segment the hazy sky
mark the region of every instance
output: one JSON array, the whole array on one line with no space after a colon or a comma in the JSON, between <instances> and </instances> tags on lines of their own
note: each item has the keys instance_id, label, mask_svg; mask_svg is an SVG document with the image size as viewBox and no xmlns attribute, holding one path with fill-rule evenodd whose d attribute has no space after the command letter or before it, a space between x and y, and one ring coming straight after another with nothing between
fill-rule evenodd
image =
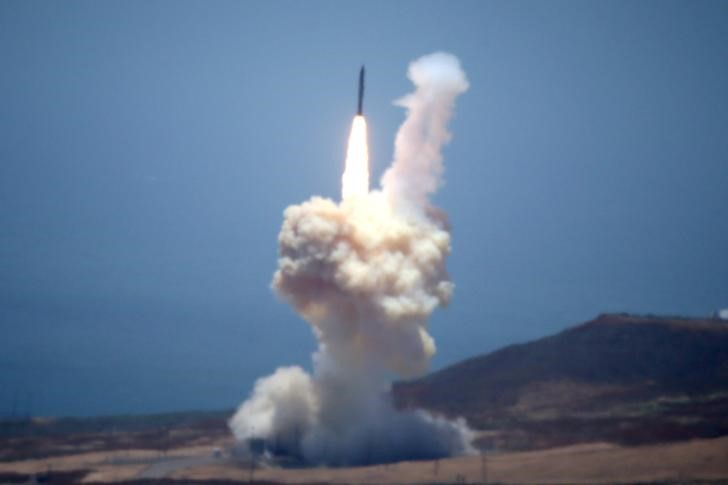
<instances>
[{"instance_id":1,"label":"hazy sky","mask_svg":"<svg viewBox=\"0 0 728 485\"><path fill-rule=\"evenodd\" d=\"M412 89L405 72L409 61L439 49L459 56L472 86L458 103L452 144L445 150L446 182L435 201L451 216L454 245L449 267L457 289L450 308L436 312L431 328L438 345L437 367L514 342L542 336L608 311L703 315L728 305L728 3L724 2L237 2L58 2L0 1L0 413L91 414L233 407L247 395L254 380L282 364L308 364L315 342L306 326L268 288L276 263L276 239L284 208L316 194L338 198L346 138L356 106L356 81L360 63L367 64L366 111L375 181L391 160L394 135L405 114L391 102Z\"/></svg>"}]
</instances>

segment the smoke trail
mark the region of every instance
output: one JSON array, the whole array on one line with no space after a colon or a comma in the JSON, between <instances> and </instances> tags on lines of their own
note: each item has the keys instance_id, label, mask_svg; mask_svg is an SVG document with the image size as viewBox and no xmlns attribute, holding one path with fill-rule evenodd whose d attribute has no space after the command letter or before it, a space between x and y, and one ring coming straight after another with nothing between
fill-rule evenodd
<instances>
[{"instance_id":1,"label":"smoke trail","mask_svg":"<svg viewBox=\"0 0 728 485\"><path fill-rule=\"evenodd\" d=\"M456 97L468 89L468 83L456 57L446 53L435 53L421 58L409 66L408 76L418 89L414 92L395 102L408 110L408 117L400 128L395 141L395 155L393 164L385 173L382 179L383 190L396 205L406 204L411 209L426 207L427 197L439 188L443 170L441 149L451 138L446 126L452 116Z\"/></svg>"},{"instance_id":2,"label":"smoke trail","mask_svg":"<svg viewBox=\"0 0 728 485\"><path fill-rule=\"evenodd\" d=\"M318 197L286 209L279 238L280 256L272 287L312 326L319 343L312 377L298 367L280 368L271 376L258 380L250 398L244 402L229 423L237 439L265 438L274 451L300 457L310 463L337 465L377 463L407 459L433 458L469 452L472 435L463 420L451 421L420 411L397 411L388 397L391 378L417 376L425 372L435 351L434 341L427 331L427 319L436 307L447 305L453 288L444 266L451 246L444 219L431 209L426 197L437 189L442 171L441 147L449 140L446 125L451 116L455 98L467 89L467 81L456 57L438 52L410 64L409 75L417 90L399 101L409 112L397 136L394 162L383 178L383 190L360 193L339 203Z\"/></svg>"}]
</instances>

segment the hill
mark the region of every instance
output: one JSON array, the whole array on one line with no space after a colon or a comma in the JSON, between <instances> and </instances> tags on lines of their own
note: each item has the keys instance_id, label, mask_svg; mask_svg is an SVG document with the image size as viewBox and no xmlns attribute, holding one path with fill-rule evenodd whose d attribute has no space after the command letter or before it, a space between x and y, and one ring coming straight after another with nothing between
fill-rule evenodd
<instances>
[{"instance_id":1,"label":"hill","mask_svg":"<svg viewBox=\"0 0 728 485\"><path fill-rule=\"evenodd\" d=\"M651 444L728 435L728 322L716 319L691 319L618 315L605 315L547 338L515 345L450 366L418 380L394 384L393 396L398 406L423 408L453 417L462 415L479 433L478 445L488 450L509 451L531 450L599 441L623 445ZM79 418L33 418L0 420L0 461L125 449L156 450L162 453L174 448L224 443L232 439L226 422L233 410L150 415Z\"/></svg>"},{"instance_id":2,"label":"hill","mask_svg":"<svg viewBox=\"0 0 728 485\"><path fill-rule=\"evenodd\" d=\"M606 441L629 445L728 435L728 322L715 319L692 319L610 314L539 340L510 346L486 355L469 359L418 380L396 384L393 389L394 398L399 407L422 407L450 416L464 416L473 427L483 431L479 444L490 449L532 449L594 441Z\"/></svg>"}]
</instances>

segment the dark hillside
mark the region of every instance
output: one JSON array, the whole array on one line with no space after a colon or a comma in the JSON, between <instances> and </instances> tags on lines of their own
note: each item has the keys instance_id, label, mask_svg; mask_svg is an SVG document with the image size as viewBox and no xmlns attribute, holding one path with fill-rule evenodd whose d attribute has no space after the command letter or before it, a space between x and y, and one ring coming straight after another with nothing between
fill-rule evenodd
<instances>
[{"instance_id":1,"label":"dark hillside","mask_svg":"<svg viewBox=\"0 0 728 485\"><path fill-rule=\"evenodd\" d=\"M473 427L494 432L491 445L509 448L526 448L598 439L628 443L650 442L704 436L716 436L728 433L728 351L728 324L721 320L641 317L621 315L603 315L592 321L532 342L510 346L487 355L470 359L415 381L396 384L394 391L395 398L402 407L422 407L453 416L465 416Z\"/></svg>"}]
</instances>

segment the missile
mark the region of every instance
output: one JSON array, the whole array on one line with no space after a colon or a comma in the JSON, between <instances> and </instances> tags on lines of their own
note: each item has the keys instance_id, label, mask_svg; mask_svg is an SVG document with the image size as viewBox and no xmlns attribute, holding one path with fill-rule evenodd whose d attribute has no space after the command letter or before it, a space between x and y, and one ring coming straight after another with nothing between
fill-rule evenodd
<instances>
[{"instance_id":1,"label":"missile","mask_svg":"<svg viewBox=\"0 0 728 485\"><path fill-rule=\"evenodd\" d=\"M364 81L365 69L363 64L360 70L359 77L358 100L358 104L357 115L362 117L363 113L363 107L364 85Z\"/></svg>"}]
</instances>

